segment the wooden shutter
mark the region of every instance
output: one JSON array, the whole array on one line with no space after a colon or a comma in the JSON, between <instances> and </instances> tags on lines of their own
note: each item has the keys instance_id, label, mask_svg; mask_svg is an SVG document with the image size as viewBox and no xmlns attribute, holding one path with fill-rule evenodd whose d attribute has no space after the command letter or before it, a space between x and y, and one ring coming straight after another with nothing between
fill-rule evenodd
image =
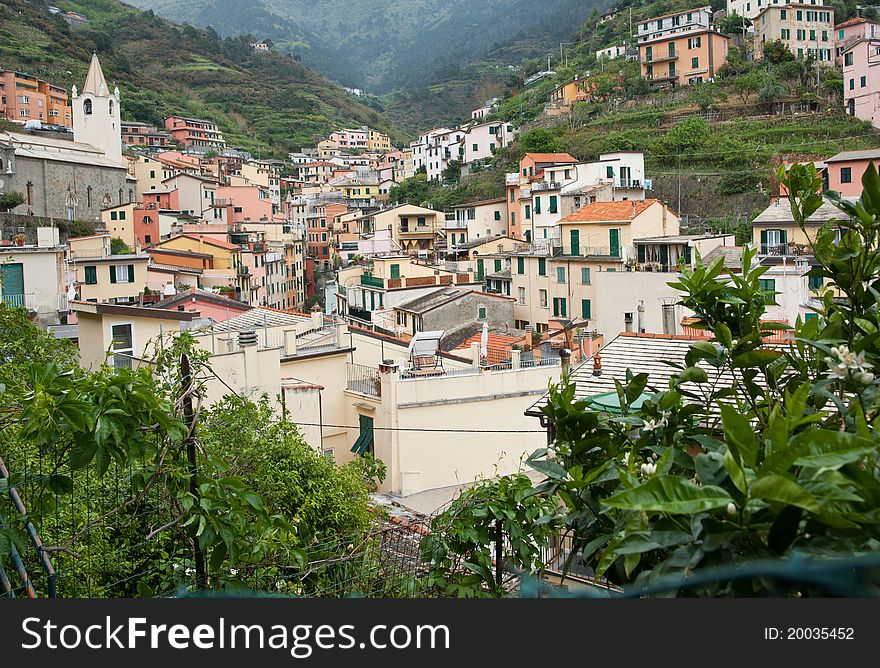
<instances>
[{"instance_id":1,"label":"wooden shutter","mask_svg":"<svg viewBox=\"0 0 880 668\"><path fill-rule=\"evenodd\" d=\"M116 279L115 266L111 265L108 267L109 271L110 279L110 283L114 284L117 282Z\"/></svg>"},{"instance_id":2,"label":"wooden shutter","mask_svg":"<svg viewBox=\"0 0 880 668\"><path fill-rule=\"evenodd\" d=\"M128 268L128 277L129 283L134 283L135 281L135 276L134 265L129 263Z\"/></svg>"}]
</instances>

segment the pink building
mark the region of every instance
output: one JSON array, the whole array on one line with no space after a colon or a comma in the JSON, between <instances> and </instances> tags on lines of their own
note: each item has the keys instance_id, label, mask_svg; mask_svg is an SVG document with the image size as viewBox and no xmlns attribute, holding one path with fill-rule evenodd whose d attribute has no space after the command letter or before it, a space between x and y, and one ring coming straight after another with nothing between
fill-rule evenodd
<instances>
[{"instance_id":1,"label":"pink building","mask_svg":"<svg viewBox=\"0 0 880 668\"><path fill-rule=\"evenodd\" d=\"M859 26L866 26L877 33L877 37L857 37L848 41L842 52L845 108L848 114L870 122L876 127L880 127L880 25L869 22Z\"/></svg>"},{"instance_id":2,"label":"pink building","mask_svg":"<svg viewBox=\"0 0 880 668\"><path fill-rule=\"evenodd\" d=\"M862 185L861 180L869 163L874 163L875 169L880 163L880 148L871 150L849 151L840 153L826 160L828 189L833 190L846 197L859 197L862 193Z\"/></svg>"},{"instance_id":3,"label":"pink building","mask_svg":"<svg viewBox=\"0 0 880 668\"><path fill-rule=\"evenodd\" d=\"M220 186L216 190L213 206L215 210L214 218L228 223L256 222L273 219L273 208L268 190L259 186ZM223 211L222 215L216 212Z\"/></svg>"},{"instance_id":4,"label":"pink building","mask_svg":"<svg viewBox=\"0 0 880 668\"><path fill-rule=\"evenodd\" d=\"M157 308L198 313L201 318L209 318L216 322L221 322L252 309L251 305L191 286L188 291L178 293L171 297L164 299L153 306Z\"/></svg>"},{"instance_id":5,"label":"pink building","mask_svg":"<svg viewBox=\"0 0 880 668\"><path fill-rule=\"evenodd\" d=\"M863 39L871 39L880 38L880 24L864 18L854 18L843 22L835 26L834 40L835 44L835 61L839 66L843 61L843 54L856 40Z\"/></svg>"}]
</instances>

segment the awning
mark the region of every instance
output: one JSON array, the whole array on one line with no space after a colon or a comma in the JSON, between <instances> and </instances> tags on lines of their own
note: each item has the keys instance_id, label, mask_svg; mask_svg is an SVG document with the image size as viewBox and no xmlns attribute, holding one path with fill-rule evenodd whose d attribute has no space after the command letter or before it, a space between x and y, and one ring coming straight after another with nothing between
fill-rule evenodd
<instances>
[{"instance_id":1,"label":"awning","mask_svg":"<svg viewBox=\"0 0 880 668\"><path fill-rule=\"evenodd\" d=\"M604 411L610 413L620 414L621 410L618 393L615 391L600 394L588 397L584 400L594 409ZM645 401L653 396L653 393L642 392L630 405L630 409L639 409Z\"/></svg>"}]
</instances>

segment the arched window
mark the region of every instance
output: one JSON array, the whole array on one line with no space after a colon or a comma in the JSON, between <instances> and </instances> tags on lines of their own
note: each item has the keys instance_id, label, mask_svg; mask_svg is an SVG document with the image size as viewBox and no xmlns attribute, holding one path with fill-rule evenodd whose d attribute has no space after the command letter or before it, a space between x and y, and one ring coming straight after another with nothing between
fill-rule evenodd
<instances>
[{"instance_id":1,"label":"arched window","mask_svg":"<svg viewBox=\"0 0 880 668\"><path fill-rule=\"evenodd\" d=\"M93 109L92 100L87 98L83 103L83 111L85 115L91 115Z\"/></svg>"},{"instance_id":2,"label":"arched window","mask_svg":"<svg viewBox=\"0 0 880 668\"><path fill-rule=\"evenodd\" d=\"M88 185L86 193L87 197L87 207L90 208L92 207L92 199L93 189L90 185L89 187Z\"/></svg>"},{"instance_id":3,"label":"arched window","mask_svg":"<svg viewBox=\"0 0 880 668\"><path fill-rule=\"evenodd\" d=\"M109 102L109 111L110 115L113 115L114 111L114 101L111 99Z\"/></svg>"}]
</instances>

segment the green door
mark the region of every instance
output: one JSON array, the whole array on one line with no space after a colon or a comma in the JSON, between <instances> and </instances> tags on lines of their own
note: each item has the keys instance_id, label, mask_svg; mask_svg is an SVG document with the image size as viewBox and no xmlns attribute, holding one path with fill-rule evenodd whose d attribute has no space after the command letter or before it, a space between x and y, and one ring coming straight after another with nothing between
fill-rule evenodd
<instances>
[{"instance_id":1,"label":"green door","mask_svg":"<svg viewBox=\"0 0 880 668\"><path fill-rule=\"evenodd\" d=\"M10 304L14 306L24 306L24 290L23 267L23 263L8 263L0 265L0 280L2 280L2 301Z\"/></svg>"},{"instance_id":2,"label":"green door","mask_svg":"<svg viewBox=\"0 0 880 668\"><path fill-rule=\"evenodd\" d=\"M483 259L477 259L477 280L482 282L484 275L484 263Z\"/></svg>"},{"instance_id":3,"label":"green door","mask_svg":"<svg viewBox=\"0 0 880 668\"><path fill-rule=\"evenodd\" d=\"M619 239L620 229L610 229L609 232L609 242L610 250L609 254L613 257L620 257L620 243Z\"/></svg>"},{"instance_id":4,"label":"green door","mask_svg":"<svg viewBox=\"0 0 880 668\"><path fill-rule=\"evenodd\" d=\"M571 255L574 256L580 256L579 239L579 230L574 229L570 231Z\"/></svg>"},{"instance_id":5,"label":"green door","mask_svg":"<svg viewBox=\"0 0 880 668\"><path fill-rule=\"evenodd\" d=\"M390 269L391 279L400 279L400 264L391 264Z\"/></svg>"}]
</instances>

